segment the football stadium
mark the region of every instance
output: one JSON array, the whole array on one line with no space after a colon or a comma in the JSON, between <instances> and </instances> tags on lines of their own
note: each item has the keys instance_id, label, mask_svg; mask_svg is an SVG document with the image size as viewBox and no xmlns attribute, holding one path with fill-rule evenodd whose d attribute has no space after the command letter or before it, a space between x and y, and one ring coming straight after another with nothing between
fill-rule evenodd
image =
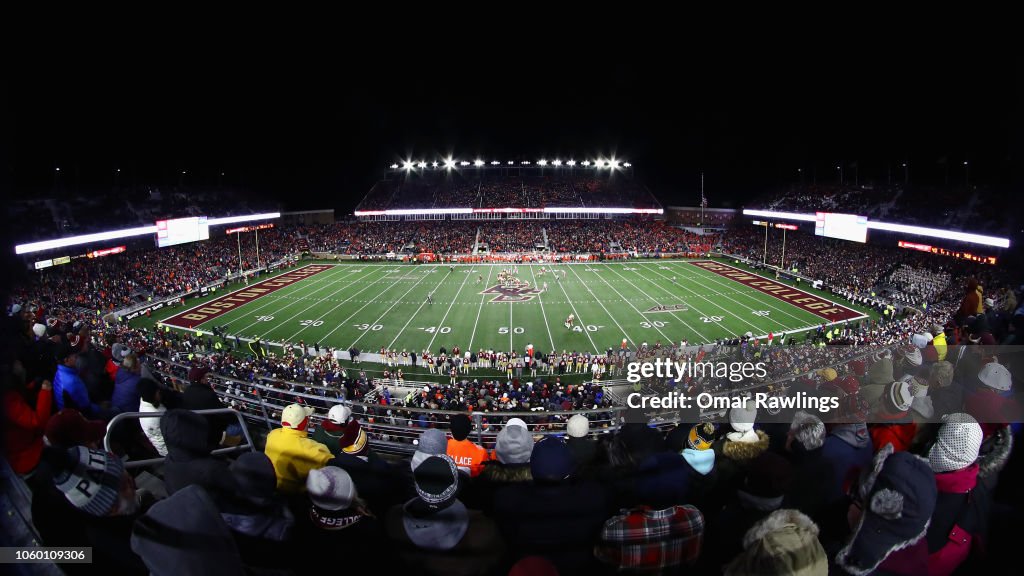
<instances>
[{"instance_id":1,"label":"football stadium","mask_svg":"<svg viewBox=\"0 0 1024 576\"><path fill-rule=\"evenodd\" d=\"M963 121L944 132L907 135L909 151L846 135L821 140L790 132L768 143L758 127L708 121L694 141L666 139L669 128L638 128L643 110L611 122L620 139L600 142L576 120L555 127L537 119L546 103L525 99L524 111L481 129L476 105L465 94L440 116L469 137L485 131L492 148L421 142L441 125L406 114L408 137L381 119L391 114L388 96L355 122L344 167L324 166L311 141L259 151L276 136L314 133L282 124L246 131L244 113L222 112L237 133L177 117L207 141L182 154L180 135L145 150L52 129L66 140L20 133L14 198L6 206L4 303L3 562L18 574L303 574L340 562L366 570L408 574L960 574L1006 566L1020 529L1020 379L1024 372L1019 201L1002 165L1010 155L993 144L957 148L961 139L1000 135ZM717 132L760 145L717 148ZM699 159L669 160L674 145L689 146ZM126 120L114 130L128 139L144 129ZM441 82L437 94L456 94L459 86ZM707 100L709 119L727 106ZM221 155L219 138L239 148Z\"/></svg>"}]
</instances>

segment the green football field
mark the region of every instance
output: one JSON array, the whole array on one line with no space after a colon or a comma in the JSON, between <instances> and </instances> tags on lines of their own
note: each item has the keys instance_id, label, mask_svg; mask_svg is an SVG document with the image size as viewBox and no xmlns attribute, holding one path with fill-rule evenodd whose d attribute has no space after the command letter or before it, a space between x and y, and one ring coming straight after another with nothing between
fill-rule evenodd
<instances>
[{"instance_id":1,"label":"green football field","mask_svg":"<svg viewBox=\"0 0 1024 576\"><path fill-rule=\"evenodd\" d=\"M541 265L518 265L518 278L531 284L529 289L502 290L496 276L507 264L443 265L414 265L398 263L335 263L317 267L318 273L235 305L207 320L186 323L180 319L192 310L210 310L228 295L188 303L186 307L160 311L169 324L209 332L215 326L227 326L230 334L272 342L313 343L345 350L355 347L367 353L383 348L416 350L446 348L510 350L522 351L530 343L538 350L603 351L610 347L617 349L624 337L632 349L644 342L678 342L685 338L691 345L744 334L791 333L819 325L825 320L807 309L694 265L691 261L651 260L639 261L543 265L550 271L541 276ZM563 324L570 313L576 317L575 327L569 329ZM245 287L231 294L247 293Z\"/></svg>"}]
</instances>

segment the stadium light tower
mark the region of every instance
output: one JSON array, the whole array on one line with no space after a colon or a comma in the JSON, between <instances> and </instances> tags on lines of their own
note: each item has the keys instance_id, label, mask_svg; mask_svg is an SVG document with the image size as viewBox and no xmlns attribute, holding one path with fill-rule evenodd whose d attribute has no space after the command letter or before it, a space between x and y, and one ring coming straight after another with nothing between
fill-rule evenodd
<instances>
[{"instance_id":1,"label":"stadium light tower","mask_svg":"<svg viewBox=\"0 0 1024 576\"><path fill-rule=\"evenodd\" d=\"M437 167L438 169L439 164L437 161L433 161L431 166L436 169Z\"/></svg>"},{"instance_id":2,"label":"stadium light tower","mask_svg":"<svg viewBox=\"0 0 1024 576\"><path fill-rule=\"evenodd\" d=\"M424 161L420 161L417 165L420 169L425 169L427 165L428 164Z\"/></svg>"},{"instance_id":3,"label":"stadium light tower","mask_svg":"<svg viewBox=\"0 0 1024 576\"><path fill-rule=\"evenodd\" d=\"M542 167L547 165L548 163L546 159L541 159L537 161L537 165L542 166Z\"/></svg>"},{"instance_id":4,"label":"stadium light tower","mask_svg":"<svg viewBox=\"0 0 1024 576\"><path fill-rule=\"evenodd\" d=\"M909 180L908 163L903 161L902 166L904 171L904 175L905 185L909 184Z\"/></svg>"},{"instance_id":5,"label":"stadium light tower","mask_svg":"<svg viewBox=\"0 0 1024 576\"><path fill-rule=\"evenodd\" d=\"M552 163L555 167L559 167L562 165L562 161L558 159L557 159L552 162Z\"/></svg>"},{"instance_id":6,"label":"stadium light tower","mask_svg":"<svg viewBox=\"0 0 1024 576\"><path fill-rule=\"evenodd\" d=\"M839 182L840 186L843 185L843 175L842 166L837 164L836 168L839 174Z\"/></svg>"},{"instance_id":7,"label":"stadium light tower","mask_svg":"<svg viewBox=\"0 0 1024 576\"><path fill-rule=\"evenodd\" d=\"M582 162L582 166L587 167L591 166L590 165L590 162L586 160Z\"/></svg>"},{"instance_id":8,"label":"stadium light tower","mask_svg":"<svg viewBox=\"0 0 1024 576\"><path fill-rule=\"evenodd\" d=\"M571 159L567 161L566 164L571 167L574 167L576 164L575 160L574 160Z\"/></svg>"},{"instance_id":9,"label":"stadium light tower","mask_svg":"<svg viewBox=\"0 0 1024 576\"><path fill-rule=\"evenodd\" d=\"M969 189L969 164L967 160L966 159L963 163L963 164L965 171L965 184Z\"/></svg>"},{"instance_id":10,"label":"stadium light tower","mask_svg":"<svg viewBox=\"0 0 1024 576\"><path fill-rule=\"evenodd\" d=\"M448 170L455 168L456 164L452 157L448 157L445 161L445 168Z\"/></svg>"},{"instance_id":11,"label":"stadium light tower","mask_svg":"<svg viewBox=\"0 0 1024 576\"><path fill-rule=\"evenodd\" d=\"M480 159L478 159L474 161L473 164L475 167L480 167L485 165L484 161Z\"/></svg>"},{"instance_id":12,"label":"stadium light tower","mask_svg":"<svg viewBox=\"0 0 1024 576\"><path fill-rule=\"evenodd\" d=\"M407 160L403 162L403 167L407 172L412 170L414 166L412 161L408 160Z\"/></svg>"},{"instance_id":13,"label":"stadium light tower","mask_svg":"<svg viewBox=\"0 0 1024 576\"><path fill-rule=\"evenodd\" d=\"M612 158L608 163L611 169L615 170L619 169L619 165L620 167L619 161L614 158Z\"/></svg>"}]
</instances>

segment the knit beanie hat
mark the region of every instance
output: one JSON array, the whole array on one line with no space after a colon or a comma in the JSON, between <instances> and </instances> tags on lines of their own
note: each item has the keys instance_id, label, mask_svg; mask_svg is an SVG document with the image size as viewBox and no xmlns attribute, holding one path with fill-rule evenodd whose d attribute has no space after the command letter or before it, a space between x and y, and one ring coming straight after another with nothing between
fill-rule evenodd
<instances>
[{"instance_id":1,"label":"knit beanie hat","mask_svg":"<svg viewBox=\"0 0 1024 576\"><path fill-rule=\"evenodd\" d=\"M258 505L265 505L275 497L277 477L273 464L266 454L261 452L245 452L236 459L229 467L238 489L238 496Z\"/></svg>"},{"instance_id":2,"label":"knit beanie hat","mask_svg":"<svg viewBox=\"0 0 1024 576\"><path fill-rule=\"evenodd\" d=\"M414 483L417 494L421 500L432 508L440 509L446 507L455 500L458 490L458 470L452 459L446 455L440 456L429 456L414 472Z\"/></svg>"},{"instance_id":3,"label":"knit beanie hat","mask_svg":"<svg viewBox=\"0 0 1024 576\"><path fill-rule=\"evenodd\" d=\"M899 351L907 363L913 366L920 366L923 361L923 357L921 353L921 349L914 346L902 348Z\"/></svg>"},{"instance_id":4,"label":"knit beanie hat","mask_svg":"<svg viewBox=\"0 0 1024 576\"><path fill-rule=\"evenodd\" d=\"M800 576L826 576L828 572L828 559L824 549L818 538L819 527L806 515L796 510L782 509L774 512L752 526L743 537L743 551L725 569L725 576L760 574L782 574Z\"/></svg>"},{"instance_id":5,"label":"knit beanie hat","mask_svg":"<svg viewBox=\"0 0 1024 576\"><path fill-rule=\"evenodd\" d=\"M544 481L555 482L566 480L572 473L574 469L574 462L572 454L565 442L560 438L548 437L534 445L530 461L532 478L536 481Z\"/></svg>"},{"instance_id":6,"label":"knit beanie hat","mask_svg":"<svg viewBox=\"0 0 1024 576\"><path fill-rule=\"evenodd\" d=\"M691 428L688 435L687 443L687 447L694 450L701 451L710 449L715 438L716 425L709 422L696 425Z\"/></svg>"},{"instance_id":7,"label":"knit beanie hat","mask_svg":"<svg viewBox=\"0 0 1024 576\"><path fill-rule=\"evenodd\" d=\"M53 478L54 485L61 491L73 506L92 516L103 517L108 516L118 503L121 478L124 472L123 462L116 455L100 450L91 450L81 446L68 449L65 465Z\"/></svg>"},{"instance_id":8,"label":"knit beanie hat","mask_svg":"<svg viewBox=\"0 0 1024 576\"><path fill-rule=\"evenodd\" d=\"M529 462L534 444L531 436L525 427L506 425L499 433L496 440L495 453L500 463L507 464L523 464Z\"/></svg>"},{"instance_id":9,"label":"knit beanie hat","mask_svg":"<svg viewBox=\"0 0 1024 576\"><path fill-rule=\"evenodd\" d=\"M367 455L369 451L369 442L366 434L358 420L352 419L344 426L344 431L338 441L343 453L361 457Z\"/></svg>"},{"instance_id":10,"label":"knit beanie hat","mask_svg":"<svg viewBox=\"0 0 1024 576\"><path fill-rule=\"evenodd\" d=\"M453 416L450 423L450 428L452 436L455 440L460 441L465 440L469 435L472 430L472 423L469 418L469 417L464 414L458 414Z\"/></svg>"},{"instance_id":11,"label":"knit beanie hat","mask_svg":"<svg viewBox=\"0 0 1024 576\"><path fill-rule=\"evenodd\" d=\"M314 469L309 472L306 483L307 491L311 502L316 506L325 510L335 511L349 508L357 497L356 486L346 470L332 466L328 466L320 469Z\"/></svg>"},{"instance_id":12,"label":"knit beanie hat","mask_svg":"<svg viewBox=\"0 0 1024 576\"><path fill-rule=\"evenodd\" d=\"M802 411L798 411L794 413L791 429L794 433L794 440L798 442L805 450L814 450L819 448L823 445L826 434L826 430L823 422L817 417Z\"/></svg>"},{"instance_id":13,"label":"knit beanie hat","mask_svg":"<svg viewBox=\"0 0 1024 576\"><path fill-rule=\"evenodd\" d=\"M430 456L443 455L447 453L447 439L445 434L442 430L431 428L422 432L417 442L417 448L411 460L411 467L414 470Z\"/></svg>"},{"instance_id":14,"label":"knit beanie hat","mask_svg":"<svg viewBox=\"0 0 1024 576\"><path fill-rule=\"evenodd\" d=\"M586 436L589 431L589 420L585 415L577 414L570 418L567 424L567 433L569 437L576 438L581 438Z\"/></svg>"},{"instance_id":15,"label":"knit beanie hat","mask_svg":"<svg viewBox=\"0 0 1024 576\"><path fill-rule=\"evenodd\" d=\"M753 402L745 402L742 408L732 408L729 412L729 422L734 431L726 434L727 438L731 441L749 443L757 442L759 438L753 429L754 423L757 413L757 409Z\"/></svg>"},{"instance_id":16,"label":"knit beanie hat","mask_svg":"<svg viewBox=\"0 0 1024 576\"><path fill-rule=\"evenodd\" d=\"M937 438L928 455L929 463L933 471L938 473L959 470L971 465L977 460L983 437L983 431L978 422L970 414L960 413L953 413L944 418L943 423L938 432Z\"/></svg>"},{"instance_id":17,"label":"knit beanie hat","mask_svg":"<svg viewBox=\"0 0 1024 576\"><path fill-rule=\"evenodd\" d=\"M835 369L828 367L830 368L825 368L818 371L818 375L822 377L825 382L829 382L837 378L837 373Z\"/></svg>"}]
</instances>

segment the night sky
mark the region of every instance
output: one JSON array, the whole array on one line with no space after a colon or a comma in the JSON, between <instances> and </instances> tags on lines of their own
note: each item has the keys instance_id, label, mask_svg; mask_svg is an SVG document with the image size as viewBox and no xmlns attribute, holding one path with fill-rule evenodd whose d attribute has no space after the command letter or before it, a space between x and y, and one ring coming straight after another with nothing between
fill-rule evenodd
<instances>
[{"instance_id":1,"label":"night sky","mask_svg":"<svg viewBox=\"0 0 1024 576\"><path fill-rule=\"evenodd\" d=\"M927 185L964 180L963 161L969 159L971 182L1009 191L1020 182L1021 117L1020 62L992 46L931 44L893 51L862 47L867 41L843 50L824 50L811 37L778 50L755 49L717 58L714 46L676 52L666 48L590 54L476 51L448 58L410 49L386 56L345 45L327 54L240 46L205 55L167 50L141 57L115 42L91 50L69 51L19 71L10 87L9 176L15 195L53 194L55 166L61 166L60 187L66 194L110 190L118 167L120 185L174 187L185 169L187 184L233 186L284 202L287 209L332 207L350 211L389 164L408 157L430 161L453 152L457 158L494 160L615 156L636 165L636 173L667 204L696 205L702 170L711 205L738 206L760 192L797 181L802 167L806 181L835 182L838 162L851 180L856 162L861 183L901 179L902 161L910 161L912 182Z\"/></svg>"}]
</instances>

